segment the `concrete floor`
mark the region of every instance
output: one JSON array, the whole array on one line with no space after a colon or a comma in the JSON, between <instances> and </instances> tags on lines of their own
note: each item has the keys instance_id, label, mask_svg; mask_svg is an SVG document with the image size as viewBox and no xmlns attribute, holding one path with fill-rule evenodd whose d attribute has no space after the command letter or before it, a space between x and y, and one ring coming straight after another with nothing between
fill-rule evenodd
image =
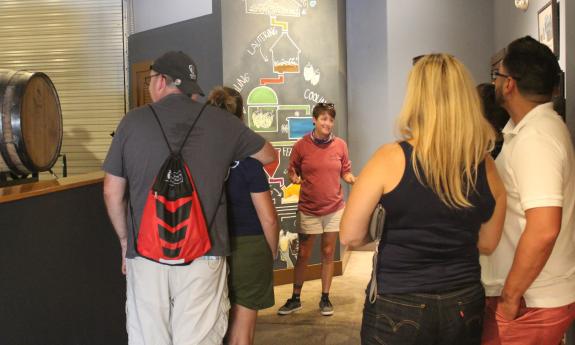
<instances>
[{"instance_id":1,"label":"concrete floor","mask_svg":"<svg viewBox=\"0 0 575 345\"><path fill-rule=\"evenodd\" d=\"M373 252L365 251L353 251L344 274L334 278L330 293L330 299L334 307L335 312L333 316L322 316L319 312L318 304L321 296L321 280L308 281L304 284L302 295L302 309L290 315L282 316L277 315L277 310L292 295L292 285L282 285L275 288L276 305L259 313L255 337L255 345L355 345L360 344L359 336L365 295L364 291L371 275L371 264Z\"/></svg>"}]
</instances>

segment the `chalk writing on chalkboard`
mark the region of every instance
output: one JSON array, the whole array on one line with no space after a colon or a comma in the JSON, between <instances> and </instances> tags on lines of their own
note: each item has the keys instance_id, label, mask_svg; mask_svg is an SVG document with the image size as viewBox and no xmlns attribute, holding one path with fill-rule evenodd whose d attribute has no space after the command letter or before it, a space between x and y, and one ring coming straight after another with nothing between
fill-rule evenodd
<instances>
[{"instance_id":1,"label":"chalk writing on chalkboard","mask_svg":"<svg viewBox=\"0 0 575 345\"><path fill-rule=\"evenodd\" d=\"M250 82L250 78L249 73L244 73L237 77L236 79L232 86L236 91L241 92L246 84Z\"/></svg>"},{"instance_id":2,"label":"chalk writing on chalkboard","mask_svg":"<svg viewBox=\"0 0 575 345\"><path fill-rule=\"evenodd\" d=\"M270 27L256 36L255 40L251 42L250 47L246 51L251 55L255 55L256 51L260 51L259 52L264 62L268 62L268 58L263 52L261 48L264 43L270 38L276 36L278 31L276 27Z\"/></svg>"}]
</instances>

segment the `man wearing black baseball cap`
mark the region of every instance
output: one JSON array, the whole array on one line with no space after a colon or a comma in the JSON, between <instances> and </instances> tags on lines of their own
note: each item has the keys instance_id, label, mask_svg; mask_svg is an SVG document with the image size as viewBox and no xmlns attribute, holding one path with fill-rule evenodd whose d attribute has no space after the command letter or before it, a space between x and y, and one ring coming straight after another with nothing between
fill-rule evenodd
<instances>
[{"instance_id":1,"label":"man wearing black baseball cap","mask_svg":"<svg viewBox=\"0 0 575 345\"><path fill-rule=\"evenodd\" d=\"M275 150L265 139L251 130L233 115L219 108L207 105L200 116L203 105L195 101L194 95L204 95L197 82L197 67L191 58L182 52L168 52L159 57L152 65L146 80L153 103L133 110L125 115L118 126L103 167L106 173L104 184L104 197L110 219L119 238L122 250L122 271L127 277L127 327L130 345L151 344L187 344L220 345L227 329L229 302L227 294L227 264L225 259L230 253L229 236L227 227L226 204L220 198L229 166L234 161L252 157L267 165L276 159ZM189 168L199 195L206 220L213 220L207 225L212 249L186 266L168 266L138 256L136 241L146 198L162 164L170 153L166 140L172 148L179 148L193 122L196 122L181 152ZM155 118L152 109L156 112L161 128Z\"/></svg>"},{"instance_id":2,"label":"man wearing black baseball cap","mask_svg":"<svg viewBox=\"0 0 575 345\"><path fill-rule=\"evenodd\" d=\"M203 96L205 96L204 92L197 83L197 78L198 74L196 65L190 57L181 51L171 51L164 54L153 62L150 69L170 78L174 85L183 93L189 96L196 94Z\"/></svg>"}]
</instances>

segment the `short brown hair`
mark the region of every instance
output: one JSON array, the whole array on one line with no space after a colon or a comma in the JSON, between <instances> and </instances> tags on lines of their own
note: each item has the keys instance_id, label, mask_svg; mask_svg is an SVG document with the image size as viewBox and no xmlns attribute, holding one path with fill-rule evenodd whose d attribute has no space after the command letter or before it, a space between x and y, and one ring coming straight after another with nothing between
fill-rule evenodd
<instances>
[{"instance_id":1,"label":"short brown hair","mask_svg":"<svg viewBox=\"0 0 575 345\"><path fill-rule=\"evenodd\" d=\"M241 94L234 89L224 86L218 86L213 89L208 96L207 102L210 104L228 111L232 113L242 120L243 116L243 102Z\"/></svg>"},{"instance_id":2,"label":"short brown hair","mask_svg":"<svg viewBox=\"0 0 575 345\"><path fill-rule=\"evenodd\" d=\"M333 118L335 119L336 115L336 112L335 107L333 103L317 103L314 107L312 113L313 116L316 120L319 116L319 115L325 112Z\"/></svg>"}]
</instances>

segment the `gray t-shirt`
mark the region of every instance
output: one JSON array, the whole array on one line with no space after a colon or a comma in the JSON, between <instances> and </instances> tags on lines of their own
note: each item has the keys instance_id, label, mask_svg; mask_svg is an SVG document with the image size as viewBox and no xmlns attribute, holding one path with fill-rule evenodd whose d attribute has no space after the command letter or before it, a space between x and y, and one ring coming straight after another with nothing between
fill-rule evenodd
<instances>
[{"instance_id":1,"label":"gray t-shirt","mask_svg":"<svg viewBox=\"0 0 575 345\"><path fill-rule=\"evenodd\" d=\"M248 128L240 120L230 113L212 106L207 106L196 124L185 145L182 154L188 165L199 195L207 222L214 220L210 227L209 232L212 248L206 255L226 256L230 254L227 221L225 193L220 197L229 166L234 160L241 160L261 150L266 140ZM129 207L127 216L128 232L127 258L134 258L137 254L134 247L134 232L137 237L141 217L148 193L161 166L170 153L152 112L147 105L128 112L118 126L108 153L103 165L103 170L110 174L128 179L129 196L134 214L133 225ZM173 150L177 150L181 144L194 119L197 117L202 105L181 94L171 94L153 104Z\"/></svg>"}]
</instances>

